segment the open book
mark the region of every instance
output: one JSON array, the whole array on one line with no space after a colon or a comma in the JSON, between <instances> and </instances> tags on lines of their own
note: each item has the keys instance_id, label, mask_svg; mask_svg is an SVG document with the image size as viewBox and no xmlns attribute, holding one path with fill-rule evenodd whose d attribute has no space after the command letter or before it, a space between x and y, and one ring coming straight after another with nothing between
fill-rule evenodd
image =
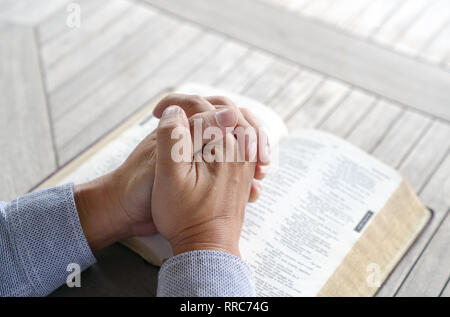
<instances>
[{"instance_id":1,"label":"open book","mask_svg":"<svg viewBox=\"0 0 450 317\"><path fill-rule=\"evenodd\" d=\"M373 296L430 219L431 214L419 200L405 180L394 170L340 138L317 130L305 130L290 136L280 117L269 108L253 100L197 84L185 84L174 91L203 95L227 95L240 106L250 108L268 132L274 156L271 170L262 183L263 189L260 199L247 207L240 245L241 255L254 271L257 296ZM111 171L120 165L139 142L157 126L158 120L150 114L161 96L58 171L38 187L42 188L70 182L81 183ZM159 235L149 237L139 237L128 239L122 242L149 262L158 266L172 254L169 243Z\"/></svg>"}]
</instances>

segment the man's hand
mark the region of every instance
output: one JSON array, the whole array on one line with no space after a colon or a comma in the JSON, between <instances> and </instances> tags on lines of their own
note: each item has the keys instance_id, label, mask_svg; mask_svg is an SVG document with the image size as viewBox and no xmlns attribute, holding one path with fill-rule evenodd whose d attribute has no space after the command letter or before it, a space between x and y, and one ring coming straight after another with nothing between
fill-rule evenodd
<instances>
[{"instance_id":1,"label":"man's hand","mask_svg":"<svg viewBox=\"0 0 450 317\"><path fill-rule=\"evenodd\" d=\"M255 170L256 162L252 162L252 156L248 157L243 153L240 139L229 133L225 135L225 145L221 145L219 151L235 153L240 153L240 158L246 157L245 161L238 161L235 155L233 161L217 162L209 162L195 160L176 162L173 156L173 148L180 141L184 143L183 151L188 151L190 157L195 153L188 119L183 109L177 106L170 106L164 110L157 131L157 149L156 172L152 195L152 210L154 222L159 231L171 244L174 255L193 250L216 250L240 256L239 249L239 240L244 218L244 212L251 188ZM183 132L180 140L172 139L173 131ZM203 116L208 117L204 112Z\"/></svg>"},{"instance_id":2,"label":"man's hand","mask_svg":"<svg viewBox=\"0 0 450 317\"><path fill-rule=\"evenodd\" d=\"M155 176L156 154L156 131L154 131L140 143L123 164L113 172L87 183L74 186L76 204L83 229L90 245L93 250L98 250L114 242L130 236L136 236L151 235L157 232L152 217L152 192ZM171 104L175 104L179 106L193 118L202 117L203 113L213 110L217 112L212 116L215 120L206 121L206 126L211 125L228 126L232 127L236 125L245 127L252 126L257 127L258 123L248 111L239 109L230 101L223 97L214 97L202 98L197 96L172 94L162 100L155 109L154 116L160 117L164 109ZM268 160L259 161L254 174L255 179L261 179L265 176ZM261 188L257 181L253 180L248 200L255 201L260 194ZM268 156L268 145L265 145L257 150L262 152L258 157ZM235 116L234 122L230 122L230 116Z\"/></svg>"}]
</instances>

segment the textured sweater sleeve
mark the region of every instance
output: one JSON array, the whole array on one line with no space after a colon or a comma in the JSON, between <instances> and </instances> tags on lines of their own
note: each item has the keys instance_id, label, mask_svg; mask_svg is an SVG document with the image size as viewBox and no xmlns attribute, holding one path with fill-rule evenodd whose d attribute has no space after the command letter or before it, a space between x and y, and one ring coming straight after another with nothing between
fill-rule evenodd
<instances>
[{"instance_id":1,"label":"textured sweater sleeve","mask_svg":"<svg viewBox=\"0 0 450 317\"><path fill-rule=\"evenodd\" d=\"M73 184L68 184L63 186L47 189L22 196L9 203L0 202L0 296L45 296L66 282L68 275L72 272L69 265L78 264L82 270L96 262L85 237L78 216L73 194ZM222 252L205 250L184 253L171 258L164 263L159 273L158 296L254 296L254 284L251 270L242 260L235 256Z\"/></svg>"},{"instance_id":2,"label":"textured sweater sleeve","mask_svg":"<svg viewBox=\"0 0 450 317\"><path fill-rule=\"evenodd\" d=\"M63 186L47 189L22 196L9 203L0 202L0 296L43 296L50 293L65 282L72 269L67 270L70 263L78 264L82 271L96 261L87 242L81 227L74 199L72 183Z\"/></svg>"},{"instance_id":3,"label":"textured sweater sleeve","mask_svg":"<svg viewBox=\"0 0 450 317\"><path fill-rule=\"evenodd\" d=\"M234 297L255 296L253 275L248 265L238 257L227 253L210 250L201 250L183 253L168 259L162 266L159 273L157 295L160 296L189 297L202 296L227 297L232 296Z\"/></svg>"}]
</instances>

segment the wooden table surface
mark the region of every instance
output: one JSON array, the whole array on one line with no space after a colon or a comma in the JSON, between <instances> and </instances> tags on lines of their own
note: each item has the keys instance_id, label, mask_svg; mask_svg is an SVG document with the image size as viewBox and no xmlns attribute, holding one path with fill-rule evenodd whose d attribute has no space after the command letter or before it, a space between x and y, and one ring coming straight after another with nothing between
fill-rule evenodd
<instances>
[{"instance_id":1,"label":"wooden table surface","mask_svg":"<svg viewBox=\"0 0 450 317\"><path fill-rule=\"evenodd\" d=\"M435 211L432 221L380 290L378 296L450 296L450 248L450 56L450 2L439 0L360 0L356 1L306 0L190 0L188 5L183 0L78 0L81 10L81 28L72 28L67 25L69 0L0 0L0 135L1 157L0 200L9 200L27 191L149 101L165 88L189 81L199 82L247 95L271 106L284 118L291 131L307 127L319 128L339 135L397 169L407 178L424 202ZM158 269L148 264L121 245L114 245L97 254L98 263L83 273L81 289L59 288L53 296L105 295L146 296L155 295Z\"/></svg>"}]
</instances>

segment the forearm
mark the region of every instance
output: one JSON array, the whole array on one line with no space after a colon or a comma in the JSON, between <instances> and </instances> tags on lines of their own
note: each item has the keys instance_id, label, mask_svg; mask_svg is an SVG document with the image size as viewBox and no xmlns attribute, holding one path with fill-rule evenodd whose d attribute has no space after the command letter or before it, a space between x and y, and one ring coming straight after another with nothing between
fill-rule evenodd
<instances>
[{"instance_id":1,"label":"forearm","mask_svg":"<svg viewBox=\"0 0 450 317\"><path fill-rule=\"evenodd\" d=\"M45 296L66 282L68 265L72 263L78 264L82 270L96 262L91 249L98 250L118 240L129 233L105 212L109 210L108 201L99 191L100 184L95 182L74 187L70 184L33 193L20 197L10 203L0 203L0 287L0 296ZM253 276L250 269L242 260L235 256L227 253L209 250L184 252L166 261L159 272L158 296L254 296Z\"/></svg>"}]
</instances>

